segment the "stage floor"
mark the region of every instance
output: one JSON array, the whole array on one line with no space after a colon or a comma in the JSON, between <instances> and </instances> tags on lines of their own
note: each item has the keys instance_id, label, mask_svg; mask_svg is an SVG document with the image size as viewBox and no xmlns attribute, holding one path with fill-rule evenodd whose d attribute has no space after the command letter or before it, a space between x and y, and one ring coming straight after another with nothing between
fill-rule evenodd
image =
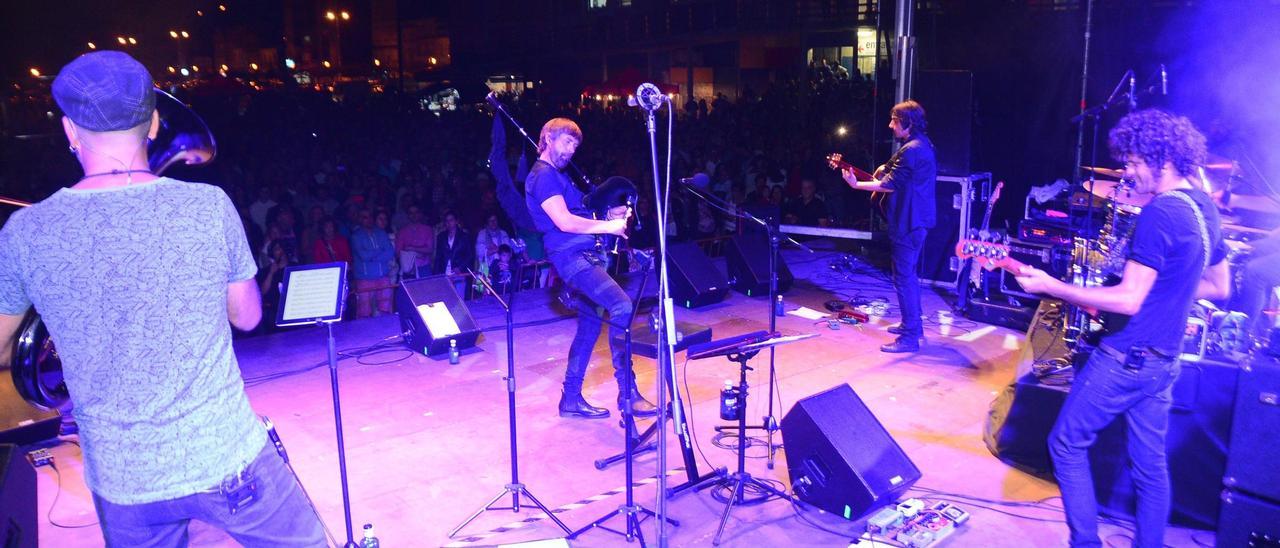
<instances>
[{"instance_id":1,"label":"stage floor","mask_svg":"<svg viewBox=\"0 0 1280 548\"><path fill-rule=\"evenodd\" d=\"M564 536L538 512L489 511L452 540L447 532L501 491L509 479L505 337L502 311L490 297L469 303L474 317L485 333L476 349L466 352L457 366L410 352L403 347L340 362L341 392L353 522L358 541L362 523L373 523L384 546L472 546L509 544ZM788 311L802 305L820 311L829 299L889 299L890 314L860 328L831 329L824 323L789 315L778 319L778 328L786 334L819 333L819 337L778 348L776 362L782 406L774 411L779 420L796 400L842 383L850 384L924 474L916 486L987 499L1034 501L1058 495L1056 485L1008 467L990 454L981 440L990 400L1012 377L1022 333L950 317L950 299L925 290L924 306L930 321L925 349L915 354L883 354L877 348L893 338L884 329L897 322L895 300L883 275L857 260L852 275L834 268L850 243L816 239L817 254L784 251L797 283L785 296ZM559 418L556 412L565 359L576 323L553 307L544 289L517 293L515 322L525 325L515 331L521 481L573 529L616 509L623 501L624 470L620 464L599 472L592 462L621 450L623 437L617 418L590 421ZM254 408L274 421L299 475L335 536L345 537L324 331L310 328L237 341L236 349ZM41 544L48 546L102 545L77 445L66 442L53 449L62 478L47 466L37 471ZM810 510L803 517L831 531L821 531L801 519L787 501L734 508L722 546L845 546L859 532L854 523ZM944 543L957 546L1066 546L1067 530L1058 511L1010 507L983 508L960 501L973 518ZM736 466L735 452L712 445L724 379L737 379L737 365L722 358L685 362L683 352L677 355L699 450L698 470ZM767 328L769 303L732 292L725 302L693 310L676 309L677 319L711 326L715 339ZM668 529L671 546L710 546L724 506L706 491L686 492L668 501L669 515L681 524ZM338 349L351 351L399 338L399 323L394 315L340 324L335 328ZM602 336L585 389L589 401L611 408L617 392ZM748 418L766 415L767 352L753 360ZM651 452L636 459L637 502L653 509L655 496L656 456ZM747 470L756 476L787 483L785 455L779 450L775 468L766 468L764 446L748 447ZM1174 546L1212 545L1212 532L1170 528L1165 543ZM574 546L626 546L624 538L595 529L568 543ZM222 532L195 523L191 543L201 546L236 545ZM639 385L654 400L655 362L637 357ZM1104 541L1128 546L1131 534L1118 526L1102 525ZM676 436L671 436L668 467L682 466ZM647 542L657 544L651 519L642 526ZM668 481L674 486L686 477L678 470ZM620 517L607 525L625 527Z\"/></svg>"}]
</instances>

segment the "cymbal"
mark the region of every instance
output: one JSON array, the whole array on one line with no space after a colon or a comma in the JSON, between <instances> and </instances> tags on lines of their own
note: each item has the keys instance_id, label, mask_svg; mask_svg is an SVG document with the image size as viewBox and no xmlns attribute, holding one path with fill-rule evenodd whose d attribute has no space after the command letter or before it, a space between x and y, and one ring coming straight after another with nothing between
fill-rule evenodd
<instances>
[{"instance_id":1,"label":"cymbal","mask_svg":"<svg viewBox=\"0 0 1280 548\"><path fill-rule=\"evenodd\" d=\"M1091 183L1087 182L1084 183L1086 190L1091 190L1092 194L1100 198L1114 200L1117 204L1137 206L1144 206L1151 200L1151 195L1147 194L1139 194L1134 192L1120 182L1116 181L1095 180Z\"/></svg>"},{"instance_id":2,"label":"cymbal","mask_svg":"<svg viewBox=\"0 0 1280 548\"><path fill-rule=\"evenodd\" d=\"M1121 179L1123 174L1122 170L1096 166L1080 166L1083 170L1088 171L1107 177L1117 179Z\"/></svg>"}]
</instances>

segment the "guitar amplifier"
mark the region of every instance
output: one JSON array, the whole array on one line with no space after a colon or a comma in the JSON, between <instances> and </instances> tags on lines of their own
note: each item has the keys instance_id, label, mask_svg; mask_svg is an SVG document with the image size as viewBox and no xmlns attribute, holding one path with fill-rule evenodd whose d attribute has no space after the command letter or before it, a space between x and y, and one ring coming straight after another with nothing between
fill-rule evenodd
<instances>
[{"instance_id":1,"label":"guitar amplifier","mask_svg":"<svg viewBox=\"0 0 1280 548\"><path fill-rule=\"evenodd\" d=\"M1061 277L1069 271L1072 259L1071 246L1016 239L1009 239L1008 247L1010 257L1029 266L1042 270L1056 277ZM1005 294L1038 299L1039 295L1029 293L1022 289L1013 275L1000 269L1000 291Z\"/></svg>"}]
</instances>

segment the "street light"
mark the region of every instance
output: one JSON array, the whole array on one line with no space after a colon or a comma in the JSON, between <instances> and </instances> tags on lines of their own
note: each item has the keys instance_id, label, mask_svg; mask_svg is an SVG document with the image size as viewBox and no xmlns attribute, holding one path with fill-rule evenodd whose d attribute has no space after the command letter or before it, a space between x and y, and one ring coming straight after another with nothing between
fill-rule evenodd
<instances>
[{"instance_id":1,"label":"street light","mask_svg":"<svg viewBox=\"0 0 1280 548\"><path fill-rule=\"evenodd\" d=\"M335 33L335 43L336 49L334 57L336 63L340 68L343 60L342 56L341 35L341 23L347 21L351 21L351 16L349 12L345 10L341 10L336 12L332 10L327 10L324 15L325 19L334 23Z\"/></svg>"}]
</instances>

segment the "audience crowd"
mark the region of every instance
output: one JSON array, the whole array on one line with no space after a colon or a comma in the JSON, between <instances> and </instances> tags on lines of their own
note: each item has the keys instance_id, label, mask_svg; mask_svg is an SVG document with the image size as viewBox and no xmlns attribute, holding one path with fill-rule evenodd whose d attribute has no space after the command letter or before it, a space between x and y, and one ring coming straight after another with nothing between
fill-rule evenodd
<instances>
[{"instance_id":1,"label":"audience crowd","mask_svg":"<svg viewBox=\"0 0 1280 548\"><path fill-rule=\"evenodd\" d=\"M509 291L523 284L544 284L555 274L547 268L524 268L544 258L540 239L510 198L523 193L523 176L536 157L532 145L488 105L433 112L417 107L419 102L388 93L349 97L295 90L202 90L196 87L185 98L210 127L218 142L217 160L205 168L179 167L166 174L180 179L207 182L224 188L238 207L250 242L259 258L259 279L268 317L273 314L284 267L297 264L339 261L348 262L357 317L391 313L392 289L398 280L438 274L454 274L461 290L474 294L468 275L487 276L498 290ZM776 82L761 93L744 88L735 101L722 94L657 111L658 168L666 173L668 115L675 117L671 181L705 172L710 190L731 205L783 223L822 226L854 226L870 220L865 196L854 195L826 164L825 155L838 151L853 164L871 168L871 124L887 121L876 117L872 82L856 76ZM545 120L561 114L579 122L585 137L573 161L591 183L616 175L631 179L640 191L636 214L642 228L633 233L629 245L642 249L656 244L651 154L642 111L619 100L601 102L585 96L574 102L553 103L530 92L500 97L510 113L534 137ZM22 142L1 151L0 195L39 201L81 176L64 143L53 137ZM733 234L743 227L732 214L673 188L667 233L671 240L702 240Z\"/></svg>"}]
</instances>

